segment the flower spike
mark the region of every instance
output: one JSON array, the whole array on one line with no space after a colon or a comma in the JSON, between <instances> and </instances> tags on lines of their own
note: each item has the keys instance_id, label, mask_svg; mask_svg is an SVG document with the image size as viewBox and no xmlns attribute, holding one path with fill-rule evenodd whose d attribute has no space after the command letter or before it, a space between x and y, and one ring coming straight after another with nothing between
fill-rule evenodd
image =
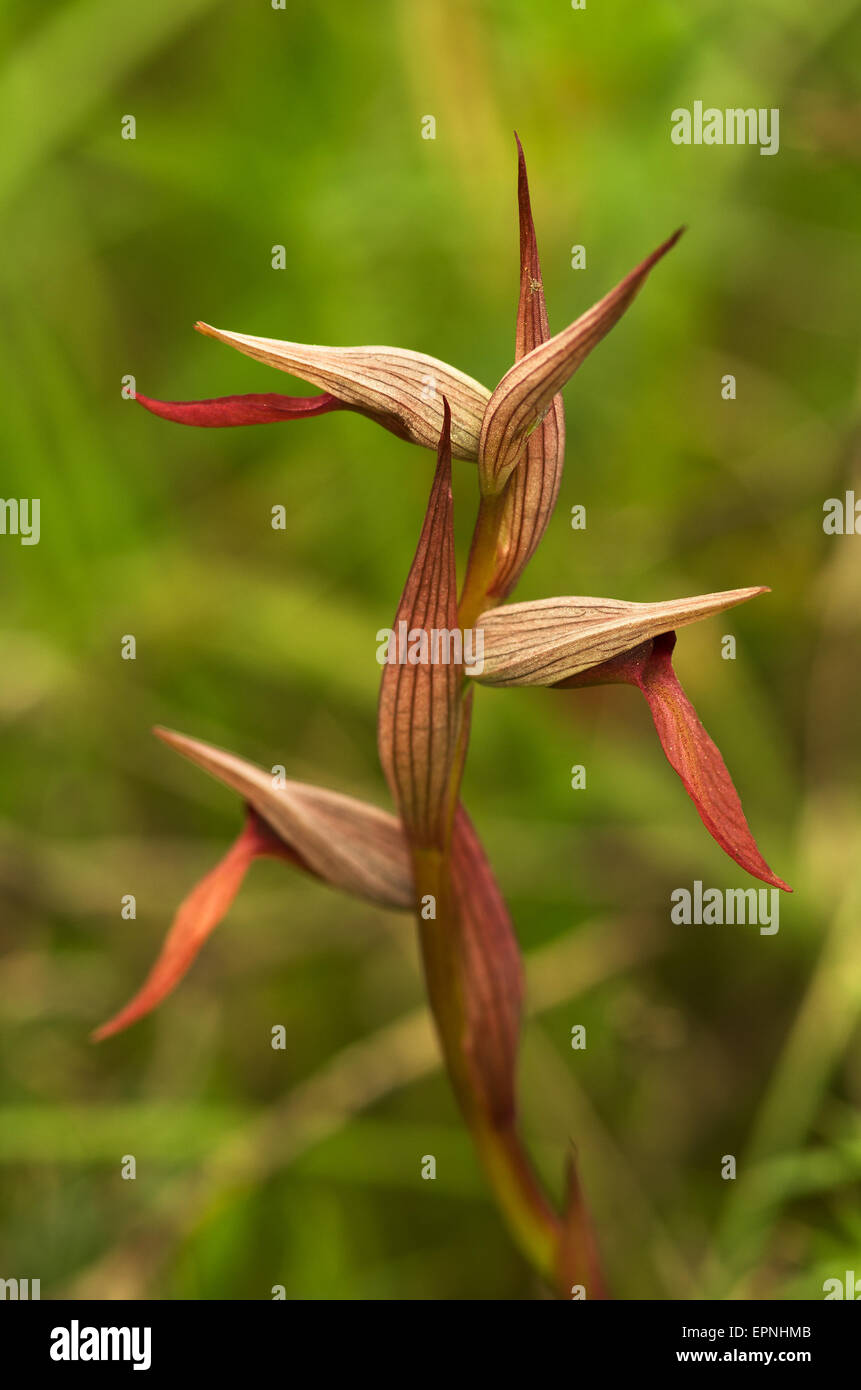
<instances>
[{"instance_id":1,"label":"flower spike","mask_svg":"<svg viewBox=\"0 0 861 1390\"><path fill-rule=\"evenodd\" d=\"M307 396L260 393L182 402L136 397L145 410L170 421L207 428L273 423L351 409L403 439L436 451L436 467L423 525L392 628L376 634L383 671L378 712L378 753L399 817L337 793L280 778L226 751L167 730L155 730L160 738L230 788L244 802L246 821L237 841L180 905L155 964L134 998L92 1036L105 1039L150 1012L176 987L231 904L251 863L263 856L276 857L338 889L381 906L414 911L429 1004L449 1077L500 1209L527 1260L564 1298L608 1296L587 1204L573 1157L562 1210L548 1197L524 1147L517 1125L516 1076L523 989L520 953L504 898L460 798L475 684L572 688L603 684L634 684L646 699L664 751L713 839L744 869L772 886L790 891L760 855L723 759L701 724L671 665L677 630L766 591L750 587L653 604L568 596L499 607L510 595L548 526L559 493L565 441L562 387L627 310L655 265L682 235L678 230L588 311L551 338L523 149L517 136L520 269L514 361L492 393L467 375L428 355L387 346L328 347L229 332L198 322L196 328L258 361L311 383L322 394ZM452 456L477 462L480 500L460 603L457 599L451 476Z\"/></svg>"}]
</instances>

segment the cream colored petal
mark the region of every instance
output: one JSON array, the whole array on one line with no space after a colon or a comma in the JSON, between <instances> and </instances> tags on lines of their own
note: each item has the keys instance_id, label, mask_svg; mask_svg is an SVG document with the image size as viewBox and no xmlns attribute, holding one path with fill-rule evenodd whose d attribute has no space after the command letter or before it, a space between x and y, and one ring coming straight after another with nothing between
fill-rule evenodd
<instances>
[{"instance_id":1,"label":"cream colored petal","mask_svg":"<svg viewBox=\"0 0 861 1390\"><path fill-rule=\"evenodd\" d=\"M341 348L302 344L220 330L199 322L197 330L232 346L256 360L306 380L348 403L351 407L369 415L411 442L436 450L443 426L443 396L448 399L452 413L452 453L460 459L477 460L482 420L491 393L478 382L438 359L407 350L383 346L365 346Z\"/></svg>"},{"instance_id":2,"label":"cream colored petal","mask_svg":"<svg viewBox=\"0 0 861 1390\"><path fill-rule=\"evenodd\" d=\"M155 731L162 740L238 793L306 864L310 870L331 885L391 907L410 908L413 904L412 871L399 821L390 814L347 796L303 783L290 781L283 787L274 784L272 774L241 758L211 745L159 727Z\"/></svg>"},{"instance_id":3,"label":"cream colored petal","mask_svg":"<svg viewBox=\"0 0 861 1390\"><path fill-rule=\"evenodd\" d=\"M650 604L589 597L563 597L513 604L483 613L476 626L483 632L484 662L482 672L474 677L483 684L502 686L549 686L610 659L652 637L683 627L768 591L762 587L754 587Z\"/></svg>"}]
</instances>

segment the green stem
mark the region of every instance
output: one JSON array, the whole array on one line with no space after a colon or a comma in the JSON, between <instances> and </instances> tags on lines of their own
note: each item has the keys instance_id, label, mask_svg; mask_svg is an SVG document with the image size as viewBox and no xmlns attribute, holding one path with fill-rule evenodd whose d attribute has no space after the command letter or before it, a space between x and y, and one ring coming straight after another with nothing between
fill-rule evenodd
<instances>
[{"instance_id":1,"label":"green stem","mask_svg":"<svg viewBox=\"0 0 861 1390\"><path fill-rule=\"evenodd\" d=\"M542 1277L553 1287L559 1282L557 1266L561 1232L560 1220L532 1169L513 1124L504 1130L493 1130L480 1126L473 1127L473 1136L477 1151L513 1238L524 1255Z\"/></svg>"}]
</instances>

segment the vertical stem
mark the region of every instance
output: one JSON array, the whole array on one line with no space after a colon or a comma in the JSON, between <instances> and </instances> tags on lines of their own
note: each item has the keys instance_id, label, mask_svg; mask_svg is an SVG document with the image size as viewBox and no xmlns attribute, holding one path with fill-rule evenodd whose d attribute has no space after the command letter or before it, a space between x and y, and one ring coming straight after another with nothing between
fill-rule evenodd
<instances>
[{"instance_id":1,"label":"vertical stem","mask_svg":"<svg viewBox=\"0 0 861 1390\"><path fill-rule=\"evenodd\" d=\"M497 1121L481 1100L468 1050L469 1029L458 905L453 898L451 878L451 842L469 736L472 684L464 675L459 694L459 728L446 797L446 824L442 847L413 847L416 904L429 894L436 901L436 918L426 919L418 912L419 935L428 994L450 1080L490 1185L513 1239L529 1262L559 1293L566 1293L566 1229L533 1170L518 1135L513 1114ZM500 539L505 520L505 488L500 494L481 496L458 612L460 629L473 627L482 613L501 599L492 593L499 562Z\"/></svg>"},{"instance_id":2,"label":"vertical stem","mask_svg":"<svg viewBox=\"0 0 861 1390\"><path fill-rule=\"evenodd\" d=\"M557 1286L557 1264L561 1232L560 1221L531 1167L515 1128L512 1124L501 1131L478 1125L472 1130L477 1151L512 1235L524 1255L549 1284Z\"/></svg>"},{"instance_id":3,"label":"vertical stem","mask_svg":"<svg viewBox=\"0 0 861 1390\"><path fill-rule=\"evenodd\" d=\"M481 497L459 608L459 623L462 628L469 628L474 625L481 613L498 602L491 594L497 563L497 544L504 513L505 490L501 493Z\"/></svg>"},{"instance_id":4,"label":"vertical stem","mask_svg":"<svg viewBox=\"0 0 861 1390\"><path fill-rule=\"evenodd\" d=\"M447 855L434 850L416 850L414 857L417 901L430 893L436 901L436 920L419 919L420 942L429 997L451 1083L462 1112L472 1134L477 1154L514 1240L530 1263L550 1284L557 1284L557 1263L561 1232L560 1222L524 1152L513 1120L497 1127L476 1099L473 1081L463 1043L467 1028L457 929L457 906L453 903Z\"/></svg>"}]
</instances>

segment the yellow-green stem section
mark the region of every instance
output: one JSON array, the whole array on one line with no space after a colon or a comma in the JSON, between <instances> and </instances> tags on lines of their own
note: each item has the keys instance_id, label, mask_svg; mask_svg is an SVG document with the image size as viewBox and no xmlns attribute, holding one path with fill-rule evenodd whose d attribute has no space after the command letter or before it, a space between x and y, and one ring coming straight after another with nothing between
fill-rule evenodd
<instances>
[{"instance_id":1,"label":"yellow-green stem section","mask_svg":"<svg viewBox=\"0 0 861 1390\"><path fill-rule=\"evenodd\" d=\"M496 573L498 537L504 514L506 492L485 496L481 498L459 606L459 625L463 628L472 628L483 611L497 604L500 600L491 596L491 587Z\"/></svg>"},{"instance_id":2,"label":"yellow-green stem section","mask_svg":"<svg viewBox=\"0 0 861 1390\"><path fill-rule=\"evenodd\" d=\"M514 1126L503 1131L493 1130L480 1124L473 1127L473 1136L479 1156L512 1235L525 1257L550 1285L556 1286L558 1280L557 1265L560 1237L559 1219L546 1197L526 1158Z\"/></svg>"}]
</instances>

